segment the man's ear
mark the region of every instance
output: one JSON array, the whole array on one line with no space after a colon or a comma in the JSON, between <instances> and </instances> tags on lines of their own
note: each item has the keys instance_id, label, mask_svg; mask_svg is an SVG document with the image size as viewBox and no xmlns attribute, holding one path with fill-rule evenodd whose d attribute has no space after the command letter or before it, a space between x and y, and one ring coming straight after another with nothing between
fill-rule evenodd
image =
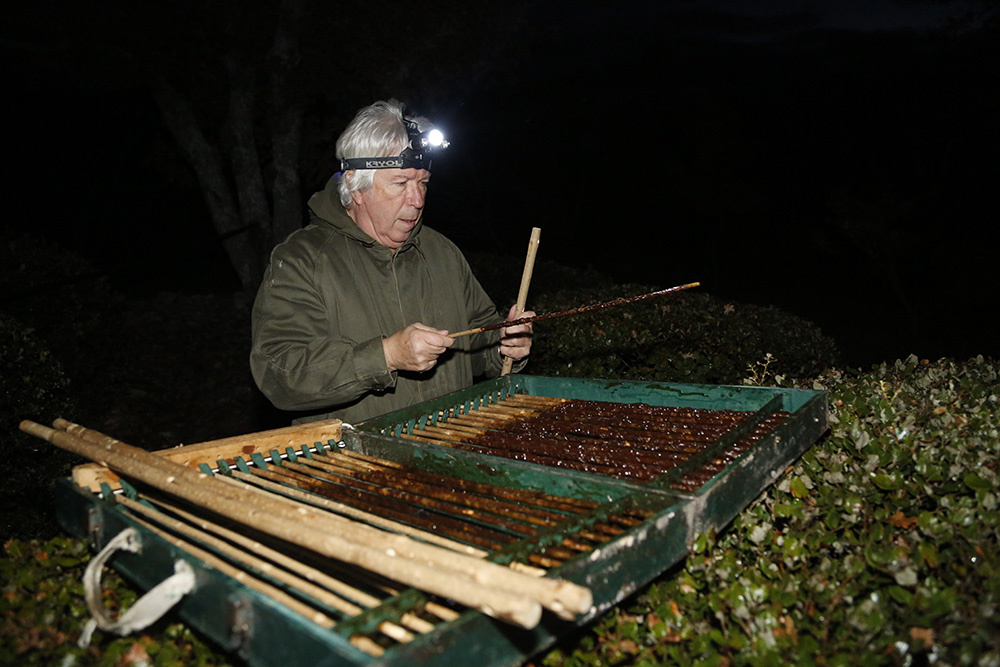
<instances>
[{"instance_id":1,"label":"man's ear","mask_svg":"<svg viewBox=\"0 0 1000 667\"><path fill-rule=\"evenodd\" d=\"M349 186L355 174L355 170L350 170L345 172L343 177L348 186ZM352 200L354 204L358 204L361 200L359 191L351 192Z\"/></svg>"}]
</instances>

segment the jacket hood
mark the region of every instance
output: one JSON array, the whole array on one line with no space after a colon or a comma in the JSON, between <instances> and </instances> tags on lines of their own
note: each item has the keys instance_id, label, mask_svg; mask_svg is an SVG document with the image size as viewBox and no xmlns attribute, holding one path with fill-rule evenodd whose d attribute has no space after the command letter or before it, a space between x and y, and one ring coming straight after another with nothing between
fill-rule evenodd
<instances>
[{"instance_id":1,"label":"jacket hood","mask_svg":"<svg viewBox=\"0 0 1000 667\"><path fill-rule=\"evenodd\" d=\"M363 231L349 215L341 203L337 188L339 179L336 175L329 179L324 189L313 194L308 201L308 206L313 214L313 223L320 224L325 224L332 227L341 233L366 245L380 245L376 240ZM419 233L423 226L423 220L422 216L411 232L408 239L399 250L403 249L412 244L416 244Z\"/></svg>"}]
</instances>

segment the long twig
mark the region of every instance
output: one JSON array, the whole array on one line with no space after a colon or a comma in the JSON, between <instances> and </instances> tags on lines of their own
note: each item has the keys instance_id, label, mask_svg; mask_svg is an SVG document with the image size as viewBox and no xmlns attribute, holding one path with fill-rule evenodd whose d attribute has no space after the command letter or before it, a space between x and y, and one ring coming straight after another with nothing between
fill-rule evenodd
<instances>
[{"instance_id":1,"label":"long twig","mask_svg":"<svg viewBox=\"0 0 1000 667\"><path fill-rule=\"evenodd\" d=\"M699 286L701 282L690 283L660 290L645 294L632 297L622 297L612 300L578 308L500 322L485 326L449 334L450 337L454 338L497 329L529 323L580 314L607 308L630 304L671 293L688 289Z\"/></svg>"}]
</instances>

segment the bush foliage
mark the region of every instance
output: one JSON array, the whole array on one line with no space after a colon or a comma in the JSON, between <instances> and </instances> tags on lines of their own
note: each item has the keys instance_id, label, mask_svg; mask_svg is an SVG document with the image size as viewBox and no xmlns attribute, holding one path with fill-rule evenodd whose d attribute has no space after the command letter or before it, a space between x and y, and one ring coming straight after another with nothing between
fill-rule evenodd
<instances>
[{"instance_id":1,"label":"bush foliage","mask_svg":"<svg viewBox=\"0 0 1000 667\"><path fill-rule=\"evenodd\" d=\"M75 458L17 430L19 420L57 415L86 415L101 411L112 398L111 393L73 391L73 386L80 378L97 377L111 386L116 373L115 350L103 343L105 327L122 301L85 259L39 237L13 234L5 228L0 231L0 264L6 269L0 273L0 420L3 430L0 440L0 456L18 461L19 470L0 489L0 538L50 535L56 527L50 512L37 513L25 508L24 498L29 496L42 505L51 495L53 475L65 475Z\"/></svg>"},{"instance_id":2,"label":"bush foliage","mask_svg":"<svg viewBox=\"0 0 1000 667\"><path fill-rule=\"evenodd\" d=\"M4 546L4 556L0 561L0 578L4 581L3 596L0 600L0 665L96 665L102 667L114 667L132 665L155 665L167 667L226 665L229 659L210 648L182 624L161 622L151 627L152 634L120 638L107 637L85 649L76 644L89 612L83 596L82 574L90 555L83 540L59 537L48 540L10 540ZM136 592L113 571L108 571L103 578L103 601L111 612L132 606L137 598Z\"/></svg>"},{"instance_id":3,"label":"bush foliage","mask_svg":"<svg viewBox=\"0 0 1000 667\"><path fill-rule=\"evenodd\" d=\"M749 367L767 358L771 374L786 377L811 377L841 361L834 341L813 324L774 307L763 307L722 300L697 288L629 305L539 322L534 327L533 352L525 372L539 375L726 384L740 383ZM594 269L583 270L543 261L535 264L527 306L539 314L566 311L623 297L631 297L667 287L614 283ZM516 285L510 276L521 275L523 259L475 253L468 258L475 274L504 315L517 296Z\"/></svg>"},{"instance_id":4,"label":"bush foliage","mask_svg":"<svg viewBox=\"0 0 1000 667\"><path fill-rule=\"evenodd\" d=\"M75 457L17 430L19 420L51 414L74 414L78 405L69 391L70 382L61 364L32 328L0 311L0 423L4 426L0 438L0 455L4 460L16 462L17 470L8 476L0 492L0 538L5 539L11 536L32 537L51 534L57 528L51 518L39 521L38 515L25 508L25 497L43 503L52 495L54 476L67 474Z\"/></svg>"},{"instance_id":5,"label":"bush foliage","mask_svg":"<svg viewBox=\"0 0 1000 667\"><path fill-rule=\"evenodd\" d=\"M737 384L747 375L747 368L771 355L770 373L786 377L811 377L839 361L835 344L813 324L775 308L728 302L707 294L690 291L666 295L642 302L569 317L537 322L532 357L526 372L541 375L724 384ZM539 313L557 312L604 301L647 293L659 288L636 285L621 285L592 290L567 290L539 295L535 307Z\"/></svg>"},{"instance_id":6,"label":"bush foliage","mask_svg":"<svg viewBox=\"0 0 1000 667\"><path fill-rule=\"evenodd\" d=\"M945 360L932 364L912 357L863 373L828 370L809 385L830 391L832 430L719 536L703 535L683 564L627 603L613 610L573 642L549 654L540 663L551 667L608 664L909 664L996 665L1000 659L1000 554L997 469L1000 457L999 363L981 358L962 363Z\"/></svg>"}]
</instances>

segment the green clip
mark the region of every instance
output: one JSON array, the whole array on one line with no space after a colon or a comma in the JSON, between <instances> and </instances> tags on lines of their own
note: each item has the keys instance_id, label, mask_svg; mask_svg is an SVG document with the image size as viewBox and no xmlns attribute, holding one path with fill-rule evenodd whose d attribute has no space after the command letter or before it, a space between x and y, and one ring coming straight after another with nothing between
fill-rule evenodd
<instances>
[{"instance_id":1,"label":"green clip","mask_svg":"<svg viewBox=\"0 0 1000 667\"><path fill-rule=\"evenodd\" d=\"M136 500L138 493L137 489L124 479L120 479L120 483L124 494L131 500Z\"/></svg>"}]
</instances>

